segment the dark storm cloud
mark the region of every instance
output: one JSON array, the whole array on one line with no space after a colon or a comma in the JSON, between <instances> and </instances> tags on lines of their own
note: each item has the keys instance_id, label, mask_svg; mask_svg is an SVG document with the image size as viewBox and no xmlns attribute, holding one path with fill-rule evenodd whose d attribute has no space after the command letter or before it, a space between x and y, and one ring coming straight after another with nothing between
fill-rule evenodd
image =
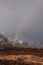
<instances>
[{"instance_id":1,"label":"dark storm cloud","mask_svg":"<svg viewBox=\"0 0 43 65\"><path fill-rule=\"evenodd\" d=\"M0 32L4 32L12 37L15 37L16 33L18 35L19 39L23 39L22 38L25 40L36 40L43 39L43 0L0 0ZM18 33L18 31L19 31L19 32Z\"/></svg>"}]
</instances>

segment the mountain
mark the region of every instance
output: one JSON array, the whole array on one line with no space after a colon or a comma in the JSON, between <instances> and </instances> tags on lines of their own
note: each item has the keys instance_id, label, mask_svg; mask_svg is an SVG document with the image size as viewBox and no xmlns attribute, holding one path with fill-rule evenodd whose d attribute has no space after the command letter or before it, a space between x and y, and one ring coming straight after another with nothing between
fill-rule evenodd
<instances>
[{"instance_id":1,"label":"mountain","mask_svg":"<svg viewBox=\"0 0 43 65\"><path fill-rule=\"evenodd\" d=\"M2 34L0 32L0 48L6 47L4 48L13 47L11 48L15 47L19 47L30 48L43 48L43 40L34 42L35 43L31 42L28 42L20 40L14 40L14 41L8 36L4 34Z\"/></svg>"},{"instance_id":2,"label":"mountain","mask_svg":"<svg viewBox=\"0 0 43 65\"><path fill-rule=\"evenodd\" d=\"M19 47L30 48L43 48L43 40L34 42L35 43L31 42L27 42L23 41L19 40L16 40L13 45L15 47ZM21 41L22 43L19 42Z\"/></svg>"},{"instance_id":3,"label":"mountain","mask_svg":"<svg viewBox=\"0 0 43 65\"><path fill-rule=\"evenodd\" d=\"M43 40L39 41L37 41L30 45L30 47L35 48L43 48Z\"/></svg>"},{"instance_id":4,"label":"mountain","mask_svg":"<svg viewBox=\"0 0 43 65\"><path fill-rule=\"evenodd\" d=\"M12 46L11 40L7 35L3 34L0 33L0 48L3 47L8 47Z\"/></svg>"},{"instance_id":5,"label":"mountain","mask_svg":"<svg viewBox=\"0 0 43 65\"><path fill-rule=\"evenodd\" d=\"M42 39L39 43L39 48L43 48L43 41Z\"/></svg>"},{"instance_id":6,"label":"mountain","mask_svg":"<svg viewBox=\"0 0 43 65\"><path fill-rule=\"evenodd\" d=\"M16 40L13 42L13 46L16 47L22 47L27 48L28 47L28 43L24 41L20 40Z\"/></svg>"}]
</instances>

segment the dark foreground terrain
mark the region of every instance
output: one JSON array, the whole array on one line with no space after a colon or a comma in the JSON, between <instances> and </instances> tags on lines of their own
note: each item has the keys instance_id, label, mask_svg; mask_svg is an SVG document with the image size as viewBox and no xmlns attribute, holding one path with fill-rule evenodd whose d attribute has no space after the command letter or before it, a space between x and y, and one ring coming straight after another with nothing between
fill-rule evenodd
<instances>
[{"instance_id":1,"label":"dark foreground terrain","mask_svg":"<svg viewBox=\"0 0 43 65\"><path fill-rule=\"evenodd\" d=\"M29 48L14 48L12 49L0 49L0 65L43 65L43 49L39 49Z\"/></svg>"},{"instance_id":2,"label":"dark foreground terrain","mask_svg":"<svg viewBox=\"0 0 43 65\"><path fill-rule=\"evenodd\" d=\"M41 65L43 64L37 63L29 62L27 63L19 59L15 61L11 60L0 60L0 65Z\"/></svg>"}]
</instances>

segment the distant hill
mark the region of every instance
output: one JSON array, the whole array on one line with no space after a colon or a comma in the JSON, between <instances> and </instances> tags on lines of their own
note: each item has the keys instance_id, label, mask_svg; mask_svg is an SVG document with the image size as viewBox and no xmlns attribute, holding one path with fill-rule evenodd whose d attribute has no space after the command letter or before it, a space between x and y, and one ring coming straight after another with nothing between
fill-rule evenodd
<instances>
[{"instance_id":1,"label":"distant hill","mask_svg":"<svg viewBox=\"0 0 43 65\"><path fill-rule=\"evenodd\" d=\"M34 42L35 43L29 42L25 42L24 40L21 44L19 41L18 39L16 42L13 42L14 44L13 43L14 47L20 47L31 48L43 48L43 40Z\"/></svg>"},{"instance_id":2,"label":"distant hill","mask_svg":"<svg viewBox=\"0 0 43 65\"><path fill-rule=\"evenodd\" d=\"M43 40L39 41L37 41L30 45L30 47L35 48L43 48Z\"/></svg>"},{"instance_id":3,"label":"distant hill","mask_svg":"<svg viewBox=\"0 0 43 65\"><path fill-rule=\"evenodd\" d=\"M26 42L21 40L16 40L14 41L10 39L10 37L4 34L1 34L0 32L0 48L5 48L3 47L7 48L11 48L10 47L12 48L14 47L18 47L29 48L43 48L43 40L34 42L35 43L30 42Z\"/></svg>"}]
</instances>

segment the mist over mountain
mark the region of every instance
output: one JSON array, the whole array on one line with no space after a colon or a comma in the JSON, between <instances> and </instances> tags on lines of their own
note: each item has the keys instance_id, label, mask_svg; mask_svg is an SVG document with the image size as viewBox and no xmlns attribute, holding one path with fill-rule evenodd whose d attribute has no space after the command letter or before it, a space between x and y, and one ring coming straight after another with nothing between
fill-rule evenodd
<instances>
[{"instance_id":1,"label":"mist over mountain","mask_svg":"<svg viewBox=\"0 0 43 65\"><path fill-rule=\"evenodd\" d=\"M15 47L19 47L28 48L43 48L43 40L34 42L28 42L20 40L14 40L13 42L13 38L12 40L8 35L2 34L0 32L0 47L13 47L11 48Z\"/></svg>"},{"instance_id":2,"label":"mist over mountain","mask_svg":"<svg viewBox=\"0 0 43 65\"><path fill-rule=\"evenodd\" d=\"M14 42L13 40L13 46L15 47L19 47L30 48L43 48L43 40L34 42L30 42L22 41L22 43L18 42L21 40L17 40Z\"/></svg>"}]
</instances>

